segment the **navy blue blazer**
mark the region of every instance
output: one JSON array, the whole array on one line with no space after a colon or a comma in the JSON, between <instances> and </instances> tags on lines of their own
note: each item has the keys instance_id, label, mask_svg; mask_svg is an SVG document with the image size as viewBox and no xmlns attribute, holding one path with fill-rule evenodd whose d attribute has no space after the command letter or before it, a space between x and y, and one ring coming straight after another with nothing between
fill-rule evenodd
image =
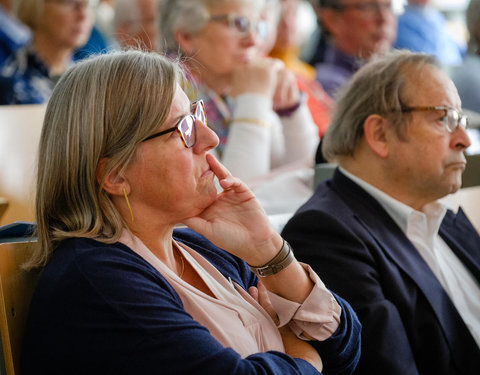
<instances>
[{"instance_id":1,"label":"navy blue blazer","mask_svg":"<svg viewBox=\"0 0 480 375\"><path fill-rule=\"evenodd\" d=\"M350 302L362 322L362 354L355 374L410 375L420 374L451 375L480 375L480 350L450 299L425 261L389 215L373 197L336 169L333 178L319 185L313 196L301 207L285 227L282 234L291 244L297 258L311 265L329 288ZM440 227L440 235L480 284L480 237L461 209L455 214L449 210Z\"/></svg>"}]
</instances>

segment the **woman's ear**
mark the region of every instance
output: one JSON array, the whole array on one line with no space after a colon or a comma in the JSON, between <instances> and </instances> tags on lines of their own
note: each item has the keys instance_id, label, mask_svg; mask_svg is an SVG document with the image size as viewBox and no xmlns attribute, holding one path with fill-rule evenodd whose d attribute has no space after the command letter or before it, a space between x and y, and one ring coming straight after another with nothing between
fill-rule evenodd
<instances>
[{"instance_id":1,"label":"woman's ear","mask_svg":"<svg viewBox=\"0 0 480 375\"><path fill-rule=\"evenodd\" d=\"M388 146L389 134L388 134L391 129L391 127L387 119L377 114L373 114L368 116L364 123L364 134L366 142L371 150L378 156L381 158L386 158L388 155Z\"/></svg>"},{"instance_id":2,"label":"woman's ear","mask_svg":"<svg viewBox=\"0 0 480 375\"><path fill-rule=\"evenodd\" d=\"M122 195L124 194L123 190L125 189L128 195L130 192L130 187L125 178L119 174L119 169L117 168L111 171L111 172L104 176L105 169L108 159L106 158L102 158L99 163L97 167L96 174L96 180L106 192L112 195ZM103 181L101 180L103 176Z\"/></svg>"}]
</instances>

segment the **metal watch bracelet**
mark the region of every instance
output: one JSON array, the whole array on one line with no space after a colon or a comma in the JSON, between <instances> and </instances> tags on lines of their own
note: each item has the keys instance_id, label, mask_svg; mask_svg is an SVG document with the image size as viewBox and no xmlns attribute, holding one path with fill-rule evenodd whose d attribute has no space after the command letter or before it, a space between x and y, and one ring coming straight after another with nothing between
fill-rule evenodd
<instances>
[{"instance_id":1,"label":"metal watch bracelet","mask_svg":"<svg viewBox=\"0 0 480 375\"><path fill-rule=\"evenodd\" d=\"M279 272L285 268L293 261L294 257L292 249L287 241L283 240L283 244L282 247L275 257L265 264L261 266L257 267L249 265L250 270L256 274L261 277L265 277L273 275Z\"/></svg>"}]
</instances>

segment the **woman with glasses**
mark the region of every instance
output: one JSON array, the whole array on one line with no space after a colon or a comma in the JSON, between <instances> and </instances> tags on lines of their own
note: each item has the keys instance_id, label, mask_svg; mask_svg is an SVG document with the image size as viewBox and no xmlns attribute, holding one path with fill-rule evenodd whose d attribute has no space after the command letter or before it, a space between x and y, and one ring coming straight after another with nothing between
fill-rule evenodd
<instances>
[{"instance_id":1,"label":"woman with glasses","mask_svg":"<svg viewBox=\"0 0 480 375\"><path fill-rule=\"evenodd\" d=\"M180 52L189 71L192 88L188 94L193 98L204 99L210 126L220 138L220 144L215 153L231 172L249 183L265 177L280 167L306 160L313 163L313 157L318 141L317 129L306 104L306 97L299 92L294 74L288 70L280 60L264 57L263 42L266 36L267 25L261 14L265 2L256 0L165 0L161 9L161 35L166 40L168 51Z\"/></svg>"},{"instance_id":2,"label":"woman with glasses","mask_svg":"<svg viewBox=\"0 0 480 375\"><path fill-rule=\"evenodd\" d=\"M49 98L56 82L69 65L73 64L72 56L75 50L84 45L89 38L92 26L92 16L88 6L90 0L11 0L12 8L19 19L32 30L32 41L9 58L5 62L0 69L0 105L9 104L38 104L46 102Z\"/></svg>"},{"instance_id":3,"label":"woman with glasses","mask_svg":"<svg viewBox=\"0 0 480 375\"><path fill-rule=\"evenodd\" d=\"M329 292L310 266L296 262L291 248L271 227L263 211L246 185L236 178L208 152L218 145L218 137L207 126L202 102L191 103L179 85L181 75L178 66L158 54L130 51L103 55L81 62L65 73L56 86L47 108L39 149L36 207L38 244L27 266L43 270L31 304L22 353L23 374L317 374L323 369L336 368L342 374L351 373L358 359L360 324L347 302ZM218 193L213 180L216 176L223 191ZM192 228L175 228L180 222Z\"/></svg>"}]
</instances>

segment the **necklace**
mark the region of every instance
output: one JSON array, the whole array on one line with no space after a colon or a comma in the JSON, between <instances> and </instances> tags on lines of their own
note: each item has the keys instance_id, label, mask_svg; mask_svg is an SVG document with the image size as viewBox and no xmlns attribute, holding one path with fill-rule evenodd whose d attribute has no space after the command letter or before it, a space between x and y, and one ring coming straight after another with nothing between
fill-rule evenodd
<instances>
[{"instance_id":1,"label":"necklace","mask_svg":"<svg viewBox=\"0 0 480 375\"><path fill-rule=\"evenodd\" d=\"M179 275L179 278L182 279L185 269L185 263L184 258L182 254L179 249L175 246L174 247L175 251L176 251L180 258L182 267L181 266L181 271Z\"/></svg>"}]
</instances>

